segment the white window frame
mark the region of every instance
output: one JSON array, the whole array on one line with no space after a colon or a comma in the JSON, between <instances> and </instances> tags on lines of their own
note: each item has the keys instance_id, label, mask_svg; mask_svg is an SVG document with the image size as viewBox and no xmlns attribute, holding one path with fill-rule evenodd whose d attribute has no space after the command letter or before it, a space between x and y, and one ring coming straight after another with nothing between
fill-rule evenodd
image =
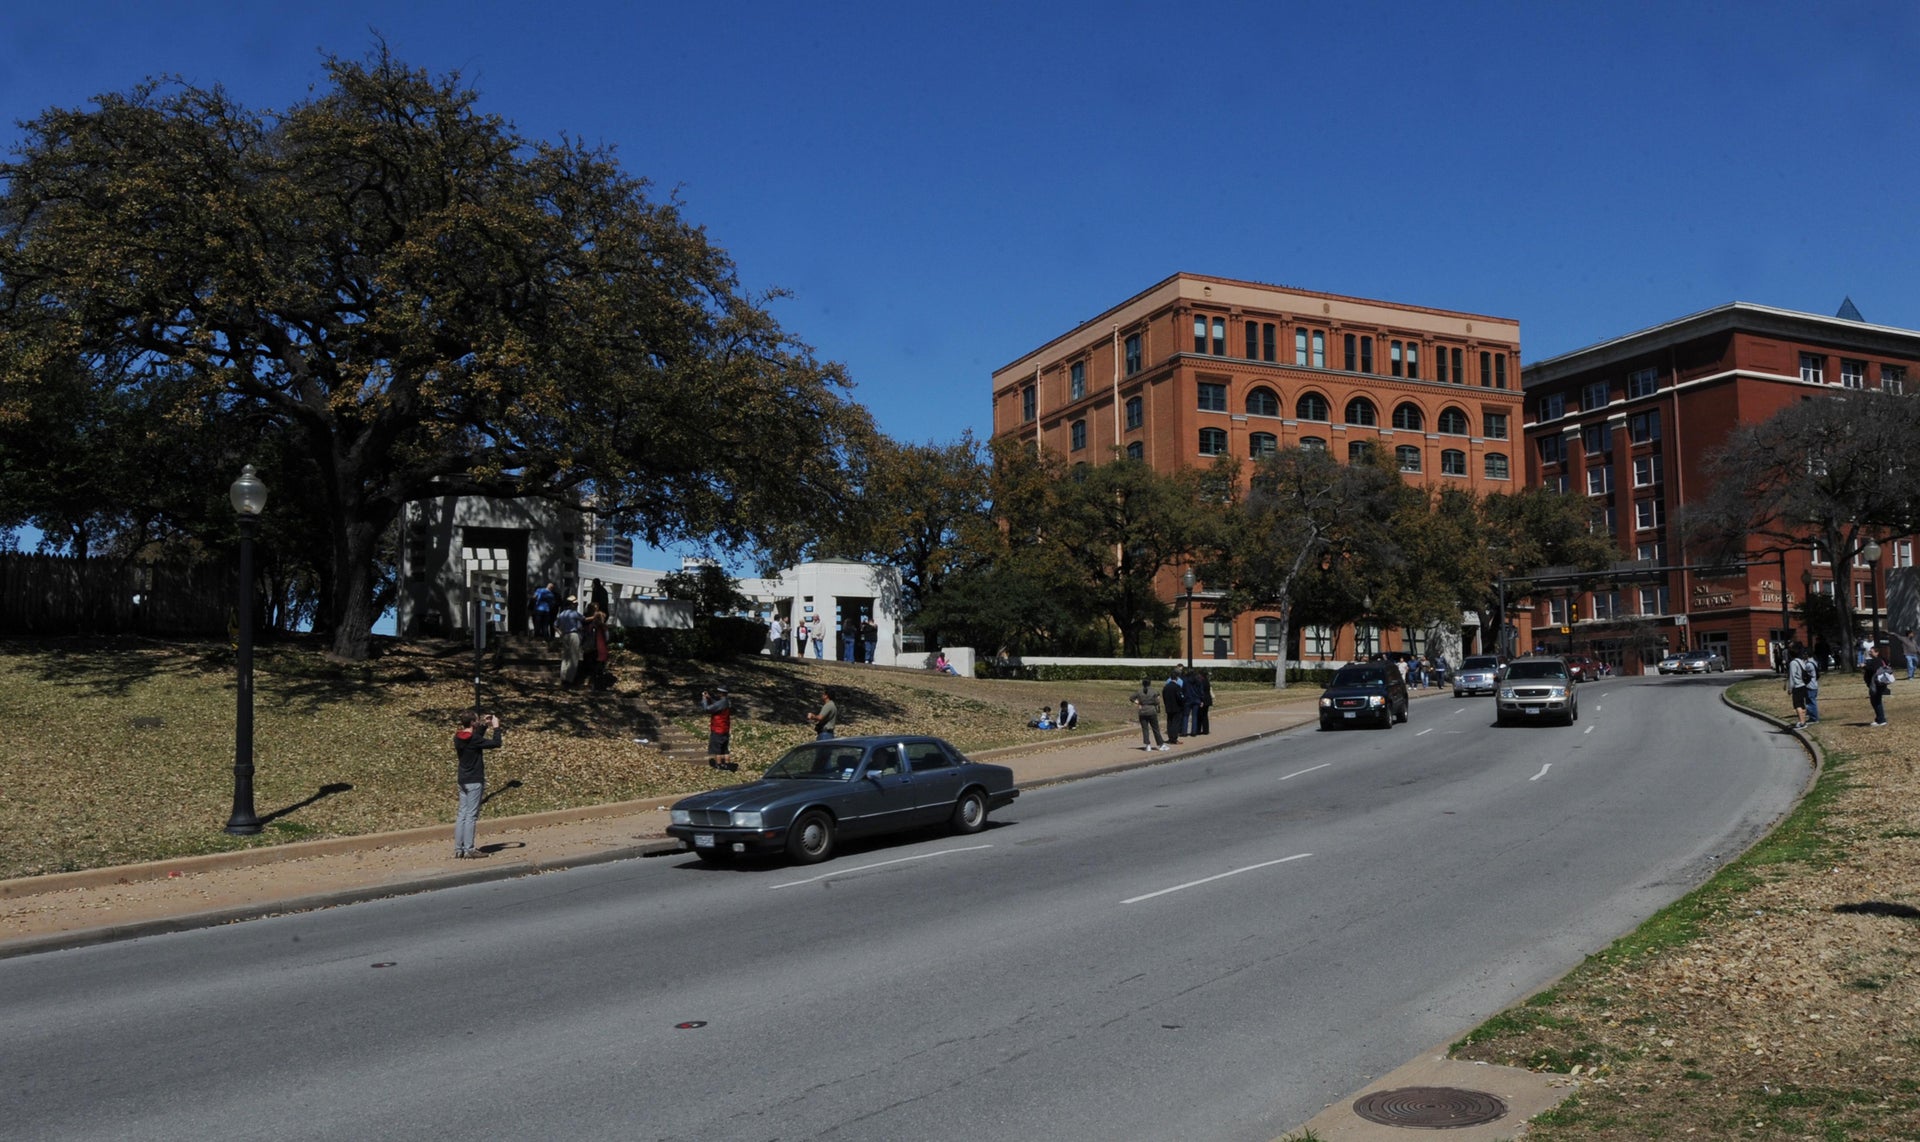
<instances>
[{"instance_id":1,"label":"white window frame","mask_svg":"<svg viewBox=\"0 0 1920 1142\"><path fill-rule=\"evenodd\" d=\"M1862 360L1841 358L1840 377L1842 386L1847 389L1864 390L1866 386L1867 361Z\"/></svg>"},{"instance_id":2,"label":"white window frame","mask_svg":"<svg viewBox=\"0 0 1920 1142\"><path fill-rule=\"evenodd\" d=\"M1627 383L1627 393L1629 400L1651 395L1658 390L1659 371L1657 367L1648 367L1629 373Z\"/></svg>"},{"instance_id":3,"label":"white window frame","mask_svg":"<svg viewBox=\"0 0 1920 1142\"><path fill-rule=\"evenodd\" d=\"M1658 453L1634 458L1634 484L1635 488L1661 485L1663 481L1663 470L1662 456Z\"/></svg>"},{"instance_id":4,"label":"white window frame","mask_svg":"<svg viewBox=\"0 0 1920 1142\"><path fill-rule=\"evenodd\" d=\"M1664 525L1664 501L1658 498L1635 500L1636 531L1655 530Z\"/></svg>"},{"instance_id":5,"label":"white window frame","mask_svg":"<svg viewBox=\"0 0 1920 1142\"><path fill-rule=\"evenodd\" d=\"M1820 355L1802 352L1799 356L1800 377L1803 382L1817 384L1824 384L1824 357Z\"/></svg>"}]
</instances>

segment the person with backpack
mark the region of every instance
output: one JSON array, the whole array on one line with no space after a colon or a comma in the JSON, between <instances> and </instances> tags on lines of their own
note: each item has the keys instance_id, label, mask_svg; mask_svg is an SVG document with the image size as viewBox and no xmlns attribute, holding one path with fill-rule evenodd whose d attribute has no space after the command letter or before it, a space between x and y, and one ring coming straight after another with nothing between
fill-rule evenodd
<instances>
[{"instance_id":1,"label":"person with backpack","mask_svg":"<svg viewBox=\"0 0 1920 1142\"><path fill-rule=\"evenodd\" d=\"M1885 652L1879 651L1867 658L1863 671L1863 679L1867 688L1874 715L1873 727L1878 728L1888 726L1884 705L1884 697L1890 693L1894 677L1890 662L1883 656Z\"/></svg>"}]
</instances>

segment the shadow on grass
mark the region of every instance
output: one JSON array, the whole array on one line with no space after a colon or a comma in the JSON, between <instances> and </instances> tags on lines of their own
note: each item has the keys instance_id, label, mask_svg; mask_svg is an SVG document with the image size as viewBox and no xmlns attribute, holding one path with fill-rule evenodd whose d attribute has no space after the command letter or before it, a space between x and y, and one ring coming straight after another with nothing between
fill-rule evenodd
<instances>
[{"instance_id":1,"label":"shadow on grass","mask_svg":"<svg viewBox=\"0 0 1920 1142\"><path fill-rule=\"evenodd\" d=\"M1920 909L1910 905L1895 902L1875 901L1867 901L1855 903L1845 903L1834 906L1833 912L1841 914L1857 914L1909 919L1920 918Z\"/></svg>"},{"instance_id":2,"label":"shadow on grass","mask_svg":"<svg viewBox=\"0 0 1920 1142\"><path fill-rule=\"evenodd\" d=\"M262 825L267 824L314 804L328 797L351 791L355 787L349 783L330 783L321 786L313 795L301 801L274 811L260 815L258 819Z\"/></svg>"},{"instance_id":3,"label":"shadow on grass","mask_svg":"<svg viewBox=\"0 0 1920 1142\"><path fill-rule=\"evenodd\" d=\"M518 779L512 779L483 796L481 804L485 805L506 792L522 788L523 783Z\"/></svg>"},{"instance_id":4,"label":"shadow on grass","mask_svg":"<svg viewBox=\"0 0 1920 1142\"><path fill-rule=\"evenodd\" d=\"M138 686L163 678L199 678L233 671L233 651L223 644L204 642L165 642L133 638L91 637L78 636L48 639L13 639L0 642L0 657L12 660L16 668L54 685L77 688L90 697L123 697Z\"/></svg>"}]
</instances>

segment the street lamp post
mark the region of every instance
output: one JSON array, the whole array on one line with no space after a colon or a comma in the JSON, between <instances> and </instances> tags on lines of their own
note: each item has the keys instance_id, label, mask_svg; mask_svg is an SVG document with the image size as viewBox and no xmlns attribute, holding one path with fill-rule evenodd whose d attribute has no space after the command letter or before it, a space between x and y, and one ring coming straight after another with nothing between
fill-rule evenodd
<instances>
[{"instance_id":1,"label":"street lamp post","mask_svg":"<svg viewBox=\"0 0 1920 1142\"><path fill-rule=\"evenodd\" d=\"M1880 595L1878 581L1878 561L1883 553L1878 541L1870 538L1861 549L1861 554L1868 564L1872 608L1870 617L1871 633L1871 654L1875 656L1879 655L1880 639L1879 625L1880 613Z\"/></svg>"},{"instance_id":2,"label":"street lamp post","mask_svg":"<svg viewBox=\"0 0 1920 1142\"><path fill-rule=\"evenodd\" d=\"M236 731L233 808L224 831L237 835L256 835L263 829L254 809L252 641L253 637L253 584L252 547L259 516L264 510L268 488L255 476L253 467L248 464L230 487L230 501L238 516L240 539L236 670L237 674Z\"/></svg>"},{"instance_id":3,"label":"street lamp post","mask_svg":"<svg viewBox=\"0 0 1920 1142\"><path fill-rule=\"evenodd\" d=\"M1186 597L1186 629L1187 666L1190 671L1194 666L1193 635L1193 597L1196 580L1195 573L1190 568L1184 572L1183 581Z\"/></svg>"}]
</instances>

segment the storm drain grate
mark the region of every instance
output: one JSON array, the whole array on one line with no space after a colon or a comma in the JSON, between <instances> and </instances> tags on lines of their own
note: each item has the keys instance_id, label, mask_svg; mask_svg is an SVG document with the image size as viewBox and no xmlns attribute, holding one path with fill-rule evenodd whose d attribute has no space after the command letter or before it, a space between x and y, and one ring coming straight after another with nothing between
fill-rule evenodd
<instances>
[{"instance_id":1,"label":"storm drain grate","mask_svg":"<svg viewBox=\"0 0 1920 1142\"><path fill-rule=\"evenodd\" d=\"M1504 1101L1489 1093L1465 1089L1441 1087L1410 1087L1367 1094L1354 1101L1353 1110L1358 1116L1374 1123L1395 1126L1439 1129L1470 1126L1494 1121L1504 1116L1508 1108Z\"/></svg>"}]
</instances>

